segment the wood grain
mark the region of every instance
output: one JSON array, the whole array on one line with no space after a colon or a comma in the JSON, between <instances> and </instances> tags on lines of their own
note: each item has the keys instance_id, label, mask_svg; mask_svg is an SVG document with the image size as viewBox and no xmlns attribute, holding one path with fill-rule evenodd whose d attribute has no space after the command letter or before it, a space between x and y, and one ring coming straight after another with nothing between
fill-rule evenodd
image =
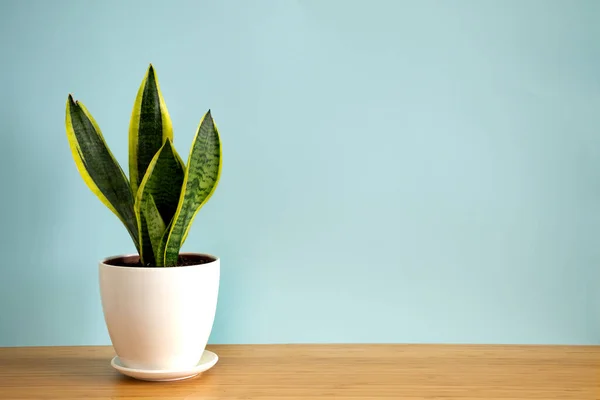
<instances>
[{"instance_id":1,"label":"wood grain","mask_svg":"<svg viewBox=\"0 0 600 400\"><path fill-rule=\"evenodd\" d=\"M228 345L208 347L220 356L219 364L199 377L185 381L162 383L141 382L120 375L110 367L110 360L114 354L111 347L0 348L0 399L186 399L307 400L331 399L464 400L504 400L555 399L600 400L600 347L588 346L500 346L466 345Z\"/></svg>"}]
</instances>

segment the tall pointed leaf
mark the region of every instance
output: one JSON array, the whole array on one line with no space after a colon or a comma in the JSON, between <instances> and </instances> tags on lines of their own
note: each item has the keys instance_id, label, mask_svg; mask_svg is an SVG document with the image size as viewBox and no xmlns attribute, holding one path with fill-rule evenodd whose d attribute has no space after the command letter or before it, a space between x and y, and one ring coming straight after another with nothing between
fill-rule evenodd
<instances>
[{"instance_id":1,"label":"tall pointed leaf","mask_svg":"<svg viewBox=\"0 0 600 400\"><path fill-rule=\"evenodd\" d=\"M105 142L99 126L84 105L69 95L66 104L66 131L70 148L78 170L89 188L124 224L133 240L136 247L139 251L138 229L134 209L134 200L129 183L126 176Z\"/></svg>"},{"instance_id":2,"label":"tall pointed leaf","mask_svg":"<svg viewBox=\"0 0 600 400\"><path fill-rule=\"evenodd\" d=\"M201 120L189 154L182 190L178 205L165 245L165 266L173 266L177 265L180 249L187 235L194 218L203 205L207 202L214 192L220 179L222 163L221 152L221 143L218 131L209 110Z\"/></svg>"},{"instance_id":3,"label":"tall pointed leaf","mask_svg":"<svg viewBox=\"0 0 600 400\"><path fill-rule=\"evenodd\" d=\"M142 258L144 263L161 265L164 258L162 254L156 254L157 246L152 245L155 241L160 242L165 229L155 237L157 231L151 225L152 221L147 221L143 211L147 207L146 203L152 200L164 224L170 223L176 212L185 174L180 158L172 144L171 140L167 139L150 163L136 195L135 212L139 222L140 235L142 239Z\"/></svg>"},{"instance_id":4,"label":"tall pointed leaf","mask_svg":"<svg viewBox=\"0 0 600 400\"><path fill-rule=\"evenodd\" d=\"M150 65L138 91L131 116L129 130L129 170L132 190L135 195L141 182L152 159L167 139L173 140L173 134L172 123L163 97L160 88L157 76L152 65Z\"/></svg>"}]
</instances>

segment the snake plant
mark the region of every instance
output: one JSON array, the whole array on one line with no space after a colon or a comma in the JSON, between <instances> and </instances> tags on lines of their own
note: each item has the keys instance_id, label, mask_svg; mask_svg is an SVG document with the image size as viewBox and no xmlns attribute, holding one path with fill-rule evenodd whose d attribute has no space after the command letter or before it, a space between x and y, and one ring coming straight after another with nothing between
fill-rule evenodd
<instances>
[{"instance_id":1,"label":"snake plant","mask_svg":"<svg viewBox=\"0 0 600 400\"><path fill-rule=\"evenodd\" d=\"M129 126L129 179L125 174L109 148L97 123L84 105L69 94L66 105L66 131L69 145L78 170L88 187L125 226L139 254L140 265L146 267L173 267L180 264L180 249L185 241L195 216L215 191L220 178L222 164L220 136L209 109L199 123L186 163L178 154L173 144L173 127L154 67L150 64L139 88L134 104Z\"/></svg>"}]
</instances>

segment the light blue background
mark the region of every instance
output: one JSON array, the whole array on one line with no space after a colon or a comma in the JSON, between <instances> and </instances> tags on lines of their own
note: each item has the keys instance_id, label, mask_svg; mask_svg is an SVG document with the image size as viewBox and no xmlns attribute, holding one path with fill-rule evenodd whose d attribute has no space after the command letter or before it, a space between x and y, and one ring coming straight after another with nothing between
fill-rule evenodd
<instances>
[{"instance_id":1,"label":"light blue background","mask_svg":"<svg viewBox=\"0 0 600 400\"><path fill-rule=\"evenodd\" d=\"M184 250L215 253L222 258L222 283L212 343L351 342L548 343L600 344L600 1L511 0L431 1L256 0L250 1L0 1L0 169L1 194L0 221L0 346L109 344L99 300L96 262L105 256L135 251L123 226L85 187L74 165L64 132L64 105L69 91L89 107L119 161L126 168L128 123L135 95L149 62L154 63L174 123L176 148L186 156L200 116L211 107L224 141L224 169L218 191L196 219Z\"/></svg>"}]
</instances>

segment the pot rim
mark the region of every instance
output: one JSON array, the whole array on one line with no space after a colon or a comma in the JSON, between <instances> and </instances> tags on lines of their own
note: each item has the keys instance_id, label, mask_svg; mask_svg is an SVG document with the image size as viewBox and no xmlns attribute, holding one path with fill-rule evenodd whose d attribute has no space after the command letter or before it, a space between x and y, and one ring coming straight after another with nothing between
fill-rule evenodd
<instances>
[{"instance_id":1,"label":"pot rim","mask_svg":"<svg viewBox=\"0 0 600 400\"><path fill-rule=\"evenodd\" d=\"M100 260L99 264L103 267L116 268L134 270L161 270L159 271L166 270L164 271L176 269L190 268L204 266L212 266L221 259L214 255L208 253L194 252L180 252L179 255L182 256L203 256L211 259L211 261L204 263L178 266L174 267L151 267L129 266L120 265L108 264L109 261L114 260L131 257L139 257L139 253L134 253L117 255L109 256L104 258Z\"/></svg>"}]
</instances>

